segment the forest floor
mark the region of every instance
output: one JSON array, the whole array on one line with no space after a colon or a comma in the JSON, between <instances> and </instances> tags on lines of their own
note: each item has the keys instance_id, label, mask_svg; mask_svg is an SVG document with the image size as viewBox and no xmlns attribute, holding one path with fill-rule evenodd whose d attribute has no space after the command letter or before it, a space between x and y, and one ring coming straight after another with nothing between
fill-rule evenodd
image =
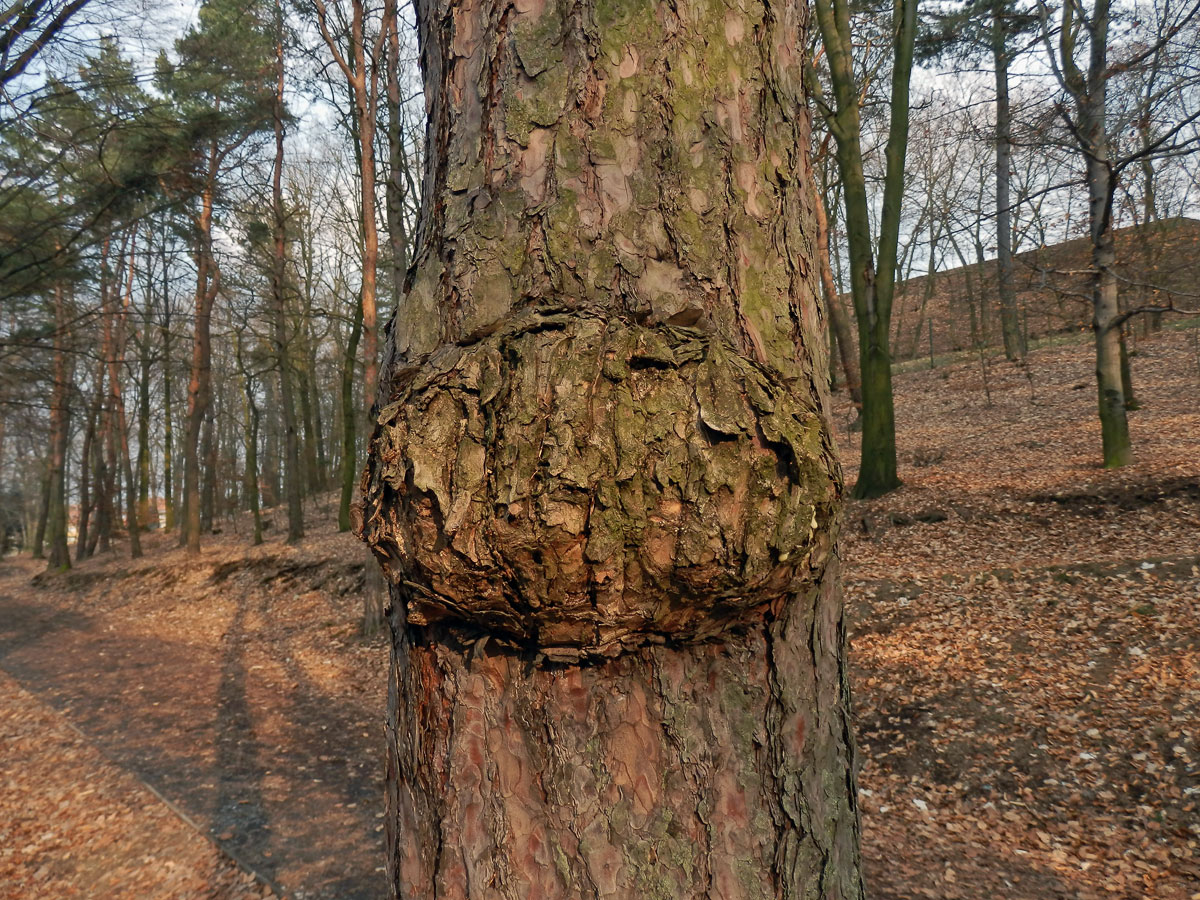
<instances>
[{"instance_id":1,"label":"forest floor","mask_svg":"<svg viewBox=\"0 0 1200 900\"><path fill-rule=\"evenodd\" d=\"M1166 332L1139 343L1134 369L1141 409L1130 414L1137 462L1120 472L1100 469L1091 355L1087 342L1037 350L1026 371L993 360L988 366L989 403L979 359L902 373L895 381L903 489L883 499L847 505L844 550L868 891L872 900L1093 898L1199 900L1200 881L1200 359L1190 332ZM366 555L350 536L333 533L328 508L312 507L309 537L286 547L276 527L263 547L249 549L244 523L208 541L200 559L189 559L166 534L149 537L146 559L131 562L116 552L51 577L30 560L10 557L0 565L0 898L251 898L281 893L299 900L371 900L382 895L380 820L386 644L357 634ZM848 483L853 481L858 436L840 432ZM838 394L839 425L849 418Z\"/></svg>"}]
</instances>

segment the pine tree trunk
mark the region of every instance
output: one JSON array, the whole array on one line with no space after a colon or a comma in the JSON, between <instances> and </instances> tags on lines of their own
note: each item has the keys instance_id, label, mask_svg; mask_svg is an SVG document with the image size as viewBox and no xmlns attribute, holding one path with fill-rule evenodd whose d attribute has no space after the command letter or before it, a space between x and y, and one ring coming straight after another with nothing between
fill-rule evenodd
<instances>
[{"instance_id":1,"label":"pine tree trunk","mask_svg":"<svg viewBox=\"0 0 1200 900\"><path fill-rule=\"evenodd\" d=\"M128 254L128 276L121 309L117 307L118 297L113 294L111 308L105 311L106 321L112 323L106 327L106 337L111 330L111 340L105 340L108 347L107 361L111 403L113 411L112 418L119 464L113 466L118 508L120 504L120 474L124 475L126 507L126 520L132 558L140 558L143 554L141 547L135 483L128 437L128 426L121 373L124 361L129 310L131 306L136 254L136 235L131 238Z\"/></svg>"},{"instance_id":2,"label":"pine tree trunk","mask_svg":"<svg viewBox=\"0 0 1200 900\"><path fill-rule=\"evenodd\" d=\"M816 226L802 80L807 9L799 2L721 11L687 2L635 8L605 3L418 0L417 11L432 141L414 269L389 335L378 427L371 440L360 530L384 565L392 597L387 833L391 885L401 898L862 898L836 539L842 485L826 415L827 358L817 299Z\"/></svg>"},{"instance_id":3,"label":"pine tree trunk","mask_svg":"<svg viewBox=\"0 0 1200 900\"><path fill-rule=\"evenodd\" d=\"M46 538L49 544L48 555L48 569L70 569L70 554L67 537L68 517L65 469L69 441L70 413L68 396L74 367L65 342L69 331L66 302L62 285L58 284L54 287L55 303L55 318L53 380L51 407L48 504L47 513Z\"/></svg>"},{"instance_id":4,"label":"pine tree trunk","mask_svg":"<svg viewBox=\"0 0 1200 900\"><path fill-rule=\"evenodd\" d=\"M355 402L354 379L357 350L362 330L362 305L357 300L352 315L351 327L342 361L340 392L341 408L341 489L338 520L340 531L348 531L351 527L351 509L354 491L360 474L357 452L357 408Z\"/></svg>"},{"instance_id":5,"label":"pine tree trunk","mask_svg":"<svg viewBox=\"0 0 1200 900\"><path fill-rule=\"evenodd\" d=\"M276 0L276 14L278 33L276 48L276 89L273 100L273 115L275 150L272 178L273 250L271 276L273 336L278 364L281 400L280 409L284 434L285 456L285 484L288 520L287 541L292 544L304 537L302 501L302 481L306 473L301 469L291 361L291 348L287 330L285 298L285 215L282 192L282 174L284 159L284 92L283 16L280 1Z\"/></svg>"},{"instance_id":6,"label":"pine tree trunk","mask_svg":"<svg viewBox=\"0 0 1200 900\"><path fill-rule=\"evenodd\" d=\"M211 314L219 284L219 277L212 254L211 231L216 160L216 147L210 149L210 180L201 200L201 209L198 218L197 278L191 374L188 386L188 404L185 424L183 514L180 542L192 555L200 553L201 517L201 436L211 403Z\"/></svg>"},{"instance_id":7,"label":"pine tree trunk","mask_svg":"<svg viewBox=\"0 0 1200 900\"><path fill-rule=\"evenodd\" d=\"M162 368L163 396L163 488L165 508L164 515L164 529L170 532L176 525L174 442L172 415L172 351L170 326L171 312L169 269L166 252L166 237L164 236L162 247L163 281L163 316L160 327L163 358Z\"/></svg>"}]
</instances>

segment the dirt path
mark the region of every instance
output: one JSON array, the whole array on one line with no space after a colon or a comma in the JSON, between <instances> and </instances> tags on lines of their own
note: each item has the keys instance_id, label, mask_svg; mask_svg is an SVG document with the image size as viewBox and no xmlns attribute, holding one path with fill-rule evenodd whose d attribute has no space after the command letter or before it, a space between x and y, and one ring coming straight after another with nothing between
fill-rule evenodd
<instances>
[{"instance_id":1,"label":"dirt path","mask_svg":"<svg viewBox=\"0 0 1200 900\"><path fill-rule=\"evenodd\" d=\"M0 899L21 900L32 898L135 897L144 900L250 900L274 896L274 891L232 861L137 780L105 758L57 712L20 687L13 679L0 673L0 868Z\"/></svg>"},{"instance_id":2,"label":"dirt path","mask_svg":"<svg viewBox=\"0 0 1200 900\"><path fill-rule=\"evenodd\" d=\"M384 895L381 864L382 665L365 667L356 680L352 665L382 651L332 634L353 619L351 600L339 605L295 577L305 572L305 551L276 550L231 567L221 557L196 563L158 558L153 571L128 570L116 561L55 579L42 579L41 590L31 590L25 566L0 581L0 667L75 725L110 760L145 781L206 829L221 845L297 900L373 900ZM323 559L320 570L326 578L338 561Z\"/></svg>"}]
</instances>

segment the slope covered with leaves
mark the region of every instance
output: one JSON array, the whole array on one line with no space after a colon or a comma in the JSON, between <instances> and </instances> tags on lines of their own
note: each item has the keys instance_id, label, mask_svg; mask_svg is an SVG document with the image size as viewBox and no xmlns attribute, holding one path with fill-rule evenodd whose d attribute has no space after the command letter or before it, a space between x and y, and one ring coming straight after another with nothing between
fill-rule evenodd
<instances>
[{"instance_id":1,"label":"slope covered with leaves","mask_svg":"<svg viewBox=\"0 0 1200 900\"><path fill-rule=\"evenodd\" d=\"M850 505L846 522L847 600L851 604L865 848L875 898L1188 898L1200 895L1200 379L1194 336L1174 331L1143 342L1133 365L1140 410L1130 414L1137 463L1121 471L1101 470L1090 347L1084 343L1035 352L1026 371L1001 365L993 370L989 406L978 362L904 375L896 384L904 488L888 498ZM855 435L842 434L848 478L854 476Z\"/></svg>"}]
</instances>

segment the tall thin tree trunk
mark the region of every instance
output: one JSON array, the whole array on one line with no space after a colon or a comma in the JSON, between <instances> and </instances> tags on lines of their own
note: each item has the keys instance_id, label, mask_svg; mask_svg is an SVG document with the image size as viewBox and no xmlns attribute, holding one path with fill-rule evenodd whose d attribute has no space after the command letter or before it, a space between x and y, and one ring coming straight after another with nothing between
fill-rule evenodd
<instances>
[{"instance_id":1,"label":"tall thin tree trunk","mask_svg":"<svg viewBox=\"0 0 1200 900\"><path fill-rule=\"evenodd\" d=\"M851 288L857 326L863 401L861 463L852 496L869 499L886 493L900 486L897 465L889 334L895 286L909 119L909 94L917 21L917 0L897 0L893 7L893 55L888 135L885 151L886 169L882 193L878 244L873 241L861 142L860 90L856 79L847 0L819 0L814 5L836 100L836 112L825 116L836 142L836 157L843 190Z\"/></svg>"},{"instance_id":2,"label":"tall thin tree trunk","mask_svg":"<svg viewBox=\"0 0 1200 900\"><path fill-rule=\"evenodd\" d=\"M1121 467L1133 461L1121 369L1121 328L1112 215L1115 177L1111 166L1106 121L1107 38L1109 26L1109 0L1098 0L1087 25L1091 44L1087 76L1077 95L1078 132L1085 149L1089 215L1089 230L1092 246L1092 292L1099 416L1101 424L1104 463L1105 467Z\"/></svg>"},{"instance_id":3,"label":"tall thin tree trunk","mask_svg":"<svg viewBox=\"0 0 1200 900\"><path fill-rule=\"evenodd\" d=\"M314 430L311 440L315 451L315 469L316 477L313 488L317 491L324 491L328 489L329 473L329 462L326 445L325 419L323 414L322 393L317 364L317 338L310 332L308 343L309 353L308 369L310 374L311 405L313 414Z\"/></svg>"},{"instance_id":4,"label":"tall thin tree trunk","mask_svg":"<svg viewBox=\"0 0 1200 900\"><path fill-rule=\"evenodd\" d=\"M194 301L194 323L191 373L188 386L188 402L184 451L183 523L179 542L192 554L200 553L201 517L201 434L211 406L211 317L213 304L219 289L220 275L212 250L212 225L213 205L218 163L218 148L213 144L209 146L207 178L197 219L197 283Z\"/></svg>"},{"instance_id":5,"label":"tall thin tree trunk","mask_svg":"<svg viewBox=\"0 0 1200 900\"><path fill-rule=\"evenodd\" d=\"M50 444L48 479L47 537L49 545L48 569L70 569L70 554L67 535L68 519L66 476L65 472L70 425L69 393L74 367L66 346L69 327L64 287L57 283L54 287L55 326L54 331L53 389L51 401Z\"/></svg>"},{"instance_id":6,"label":"tall thin tree trunk","mask_svg":"<svg viewBox=\"0 0 1200 900\"><path fill-rule=\"evenodd\" d=\"M80 459L79 496L79 509L75 553L76 560L80 561L87 557L90 539L89 526L94 504L91 495L90 486L92 446L95 438L102 384L96 384L94 398L90 405ZM99 367L103 370L102 362Z\"/></svg>"},{"instance_id":7,"label":"tall thin tree trunk","mask_svg":"<svg viewBox=\"0 0 1200 900\"><path fill-rule=\"evenodd\" d=\"M166 235L162 247L163 281L163 313L160 328L163 358L162 366L163 416L163 464L164 528L169 531L176 527L175 483L173 422L172 373L171 308L169 270L166 249Z\"/></svg>"},{"instance_id":8,"label":"tall thin tree trunk","mask_svg":"<svg viewBox=\"0 0 1200 900\"><path fill-rule=\"evenodd\" d=\"M996 87L996 195L997 277L1003 339L1007 358L1014 362L1023 362L1027 351L1018 316L1013 270L1011 206L1011 116L1009 90L1008 28L1004 19L1009 0L993 0L991 37Z\"/></svg>"},{"instance_id":9,"label":"tall thin tree trunk","mask_svg":"<svg viewBox=\"0 0 1200 900\"><path fill-rule=\"evenodd\" d=\"M245 491L253 522L253 534L252 543L256 546L263 543L263 527L260 498L258 462L258 446L260 422L260 413L255 396L255 386L243 359L241 333L234 334L235 356L241 372L244 395L244 419Z\"/></svg>"},{"instance_id":10,"label":"tall thin tree trunk","mask_svg":"<svg viewBox=\"0 0 1200 900\"><path fill-rule=\"evenodd\" d=\"M359 210L362 239L362 277L360 289L365 376L366 409L374 404L378 378L377 277L379 246L378 224L376 214L376 139L380 75L385 67L385 48L396 10L395 0L384 0L378 34L371 40L366 30L366 7L363 0L351 0L349 54L344 53L330 31L324 0L314 0L322 36L346 80L352 105L352 124L359 170Z\"/></svg>"},{"instance_id":11,"label":"tall thin tree trunk","mask_svg":"<svg viewBox=\"0 0 1200 900\"><path fill-rule=\"evenodd\" d=\"M147 317L143 322L138 348L140 359L138 382L138 450L136 463L137 475L137 516L139 526L143 528L158 528L158 506L151 507L152 482L150 436L151 402L151 382L152 360Z\"/></svg>"},{"instance_id":12,"label":"tall thin tree trunk","mask_svg":"<svg viewBox=\"0 0 1200 900\"><path fill-rule=\"evenodd\" d=\"M202 457L201 472L202 476L200 512L201 529L203 533L210 534L215 532L218 512L217 502L219 475L219 442L216 424L216 409L211 403L203 424L202 441Z\"/></svg>"},{"instance_id":13,"label":"tall thin tree trunk","mask_svg":"<svg viewBox=\"0 0 1200 900\"><path fill-rule=\"evenodd\" d=\"M284 89L283 16L281 0L276 0L276 88L273 98L273 116L275 151L272 175L273 249L271 276L272 306L272 329L278 363L281 400L280 412L284 430L285 462L284 478L288 509L287 541L293 543L303 538L302 482L306 473L301 467L290 357L290 349L287 326L285 286L286 221L282 191L282 174L284 159Z\"/></svg>"},{"instance_id":14,"label":"tall thin tree trunk","mask_svg":"<svg viewBox=\"0 0 1200 900\"><path fill-rule=\"evenodd\" d=\"M825 298L825 306L845 377L847 390L860 417L863 402L860 376L851 335L849 321L836 289L830 264L830 247L828 221L823 197L819 196L814 207L817 226L817 241L821 281Z\"/></svg>"},{"instance_id":15,"label":"tall thin tree trunk","mask_svg":"<svg viewBox=\"0 0 1200 900\"><path fill-rule=\"evenodd\" d=\"M107 362L113 412L113 424L116 430L120 462L124 475L126 504L126 520L132 558L139 558L143 555L140 538L140 527L137 508L137 488L133 473L128 435L128 427L121 374L125 355L128 320L132 297L136 255L136 235L131 238L128 253L128 277L121 308L117 308L118 295L114 295L112 307L106 314L113 325L108 327L113 331Z\"/></svg>"},{"instance_id":16,"label":"tall thin tree trunk","mask_svg":"<svg viewBox=\"0 0 1200 900\"><path fill-rule=\"evenodd\" d=\"M32 538L31 547L31 555L33 559L45 559L45 537L50 513L52 490L52 467L51 454L48 453L41 477L37 519Z\"/></svg>"},{"instance_id":17,"label":"tall thin tree trunk","mask_svg":"<svg viewBox=\"0 0 1200 900\"><path fill-rule=\"evenodd\" d=\"M408 237L405 216L405 194L408 160L405 150L402 123L403 112L400 81L400 56L399 23L395 8L397 0L384 0L389 8L384 18L391 23L387 35L385 80L388 114L386 126L389 165L386 186L386 216L391 259L392 305L393 309L399 304L408 263Z\"/></svg>"},{"instance_id":18,"label":"tall thin tree trunk","mask_svg":"<svg viewBox=\"0 0 1200 900\"><path fill-rule=\"evenodd\" d=\"M498 1L417 0L431 143L411 284L392 324L380 397L386 400L370 448L361 530L390 578L393 653L389 699L386 833L391 887L398 898L744 898L856 900L863 897L841 604L834 540L841 492L827 416L827 358L818 300L815 211L802 87L807 5L796 1L715 15L690 0L638 8L562 0L517 7Z\"/></svg>"},{"instance_id":19,"label":"tall thin tree trunk","mask_svg":"<svg viewBox=\"0 0 1200 900\"><path fill-rule=\"evenodd\" d=\"M342 448L341 471L341 490L338 519L339 531L348 531L352 527L351 507L360 472L357 448L357 408L355 402L355 366L359 342L362 331L362 305L356 298L352 316L351 328L342 361L341 378L341 436Z\"/></svg>"},{"instance_id":20,"label":"tall thin tree trunk","mask_svg":"<svg viewBox=\"0 0 1200 900\"><path fill-rule=\"evenodd\" d=\"M1132 461L1132 456L1121 368L1121 333L1116 321L1119 315L1118 286L1115 270L1115 251L1111 223L1111 194L1107 181L1111 177L1106 159L1100 158L1088 165L1088 184L1090 196L1093 276L1093 328L1096 350L1096 371L1104 462L1105 467L1121 467Z\"/></svg>"},{"instance_id":21,"label":"tall thin tree trunk","mask_svg":"<svg viewBox=\"0 0 1200 900\"><path fill-rule=\"evenodd\" d=\"M916 323L913 330L913 339L909 359L915 359L919 353L929 304L933 297L936 290L937 277L936 264L936 247L941 234L936 222L931 218L929 226L929 254L926 262L927 266L917 313Z\"/></svg>"}]
</instances>

